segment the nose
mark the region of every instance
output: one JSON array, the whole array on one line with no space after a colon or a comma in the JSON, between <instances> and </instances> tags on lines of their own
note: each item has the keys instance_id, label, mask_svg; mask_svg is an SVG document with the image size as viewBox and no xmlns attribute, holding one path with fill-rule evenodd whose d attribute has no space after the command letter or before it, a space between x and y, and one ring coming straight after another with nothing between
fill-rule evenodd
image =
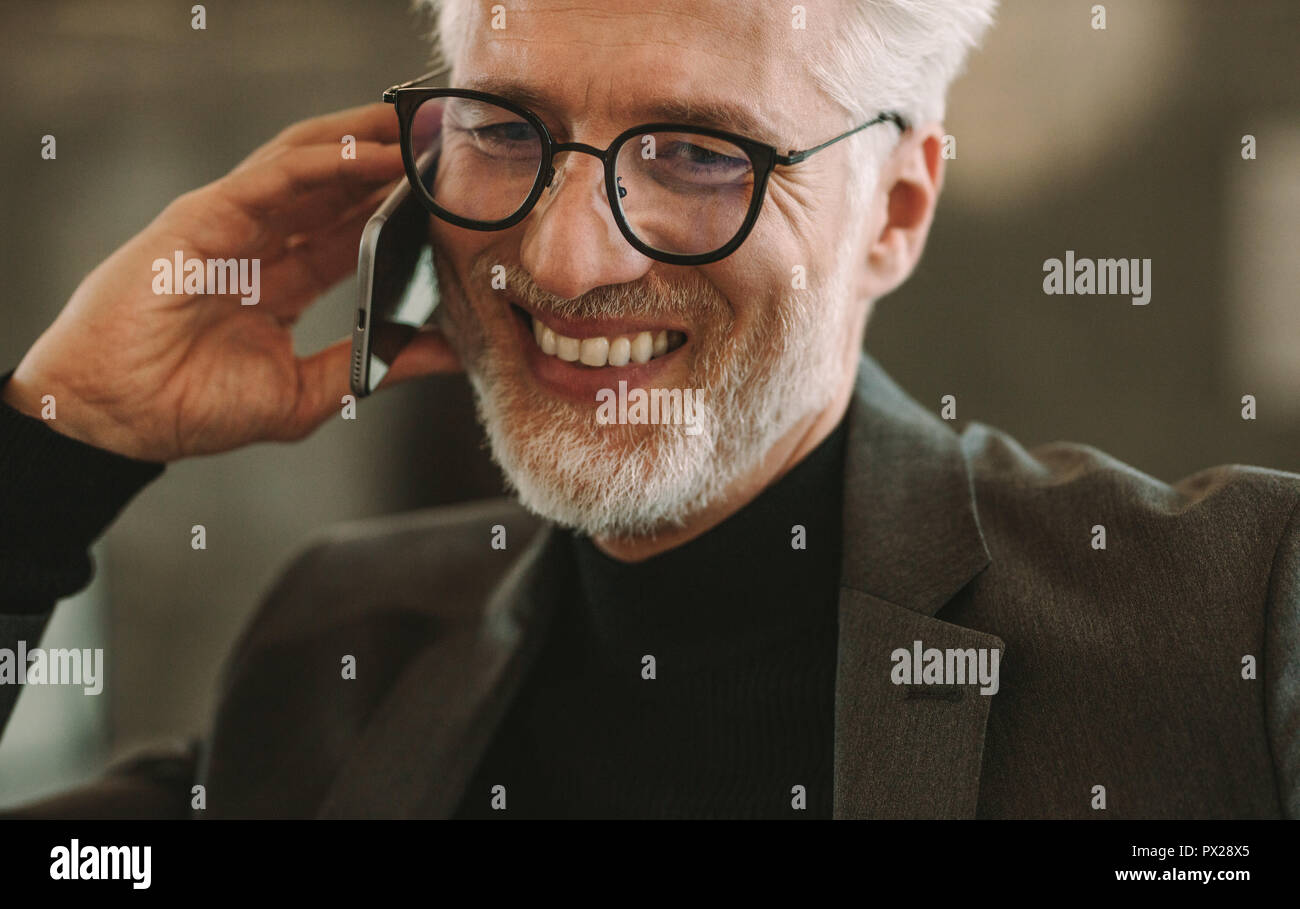
<instances>
[{"instance_id":1,"label":"nose","mask_svg":"<svg viewBox=\"0 0 1300 909\"><path fill-rule=\"evenodd\" d=\"M603 162L592 154L568 148L557 155L550 183L526 221L521 247L521 264L540 288L564 299L571 299L600 286L635 281L648 271L654 261L632 248L615 223L605 188Z\"/></svg>"}]
</instances>

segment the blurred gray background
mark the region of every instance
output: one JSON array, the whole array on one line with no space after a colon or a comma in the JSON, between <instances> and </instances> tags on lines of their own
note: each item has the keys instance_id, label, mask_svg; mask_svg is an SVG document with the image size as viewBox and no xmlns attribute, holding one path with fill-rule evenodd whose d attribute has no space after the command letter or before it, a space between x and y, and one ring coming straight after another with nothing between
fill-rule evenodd
<instances>
[{"instance_id":1,"label":"blurred gray background","mask_svg":"<svg viewBox=\"0 0 1300 909\"><path fill-rule=\"evenodd\" d=\"M1300 472L1300 273L1295 248L1300 229L1300 109L1294 59L1300 16L1295 0L1107 2L1107 30L1089 28L1091 2L1008 0L991 35L951 94L947 128L958 144L925 260L905 288L878 304L867 347L919 401L938 410L941 395L957 395L959 426L973 419L1007 430L1028 447L1057 439L1089 443L1156 477L1170 481L1215 463L1250 463ZM9 285L0 322L0 372L15 365L88 271L181 193L218 177L289 122L377 99L382 88L422 72L430 48L406 1L284 0L207 3L207 30L193 31L186 2L3 3L0 186L6 217L0 259ZM0 804L22 800L92 775L111 757L161 737L201 733L209 722L217 673L233 639L292 551L311 530L331 522L495 494L501 482L484 455L463 381L448 377L400 387L362 403L356 422L333 421L307 441L175 463L134 501L96 547L98 575L90 590L58 606L45 646L106 647L107 683L98 699L61 689L26 689L0 747ZM1145 308L1118 296L1044 296L1042 262L1069 249L1081 257L1152 258L1154 294ZM300 326L302 349L316 349L348 332L355 291L350 279L311 309ZM1241 420L1241 395L1259 400L1258 421ZM1243 161L1240 140L1248 133L1258 140L1257 160ZM190 526L207 527L207 550L190 549ZM58 161L40 159L44 134L57 136Z\"/></svg>"}]
</instances>

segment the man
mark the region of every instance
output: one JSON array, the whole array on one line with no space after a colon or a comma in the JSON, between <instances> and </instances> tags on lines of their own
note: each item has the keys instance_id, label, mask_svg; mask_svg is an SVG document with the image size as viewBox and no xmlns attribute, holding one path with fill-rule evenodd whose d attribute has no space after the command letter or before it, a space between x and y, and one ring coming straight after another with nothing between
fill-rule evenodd
<instances>
[{"instance_id":1,"label":"man","mask_svg":"<svg viewBox=\"0 0 1300 909\"><path fill-rule=\"evenodd\" d=\"M944 176L940 148L945 90L990 19L992 0L830 0L790 12L764 4L684 3L519 6L450 0L438 21L452 85L481 92L467 103L429 94L437 130L409 112L411 141L439 142L438 174L424 189L443 296L438 331L423 332L395 364L389 382L460 366L469 377L492 450L519 498L352 525L326 534L294 560L233 652L212 732L200 751L128 764L99 785L30 809L34 813L154 813L202 816L675 817L1276 817L1300 812L1300 476L1256 468L1214 467L1169 487L1084 446L1053 445L1028 453L1001 432L976 423L961 436L905 395L860 348L871 306L908 277L920 258ZM184 196L91 275L4 385L5 414L4 641L37 638L53 601L86 583L86 545L163 462L267 439L298 439L332 415L346 389L347 344L295 360L287 327L322 289L346 274L360 224L403 169L393 111L365 109L295 125L220 181ZM151 293L149 262L175 248L203 257L261 257L262 304ZM639 420L626 389L696 394L666 421ZM358 137L357 160L340 162L336 144L343 133ZM46 394L59 402L56 423L37 420Z\"/></svg>"}]
</instances>

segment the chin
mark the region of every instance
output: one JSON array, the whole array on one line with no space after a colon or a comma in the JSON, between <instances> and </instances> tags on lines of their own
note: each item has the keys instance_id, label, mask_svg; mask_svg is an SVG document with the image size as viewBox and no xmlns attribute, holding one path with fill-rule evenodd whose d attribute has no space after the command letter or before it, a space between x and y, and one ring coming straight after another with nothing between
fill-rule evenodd
<instances>
[{"instance_id":1,"label":"chin","mask_svg":"<svg viewBox=\"0 0 1300 909\"><path fill-rule=\"evenodd\" d=\"M719 494L725 482L712 427L690 436L678 425L598 425L594 406L579 405L544 393L516 374L488 379L471 374L477 409L490 443L492 455L523 506L548 521L596 537L639 538L681 526Z\"/></svg>"}]
</instances>

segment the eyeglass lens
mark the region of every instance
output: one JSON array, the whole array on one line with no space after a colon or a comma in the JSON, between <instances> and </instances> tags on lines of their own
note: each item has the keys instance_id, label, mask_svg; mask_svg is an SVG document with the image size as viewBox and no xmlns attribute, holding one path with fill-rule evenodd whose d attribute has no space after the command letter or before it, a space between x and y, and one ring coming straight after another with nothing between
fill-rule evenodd
<instances>
[{"instance_id":1,"label":"eyeglass lens","mask_svg":"<svg viewBox=\"0 0 1300 909\"><path fill-rule=\"evenodd\" d=\"M685 130L648 132L631 136L620 146L615 159L617 198L614 202L631 232L646 246L669 255L702 255L722 249L739 233L749 212L755 184L752 161L744 150L727 140ZM508 109L476 98L436 97L425 100L414 113L411 126L411 152L423 171L425 188L438 207L455 216L489 226L512 217L527 202L541 176L544 139L529 121Z\"/></svg>"}]
</instances>

